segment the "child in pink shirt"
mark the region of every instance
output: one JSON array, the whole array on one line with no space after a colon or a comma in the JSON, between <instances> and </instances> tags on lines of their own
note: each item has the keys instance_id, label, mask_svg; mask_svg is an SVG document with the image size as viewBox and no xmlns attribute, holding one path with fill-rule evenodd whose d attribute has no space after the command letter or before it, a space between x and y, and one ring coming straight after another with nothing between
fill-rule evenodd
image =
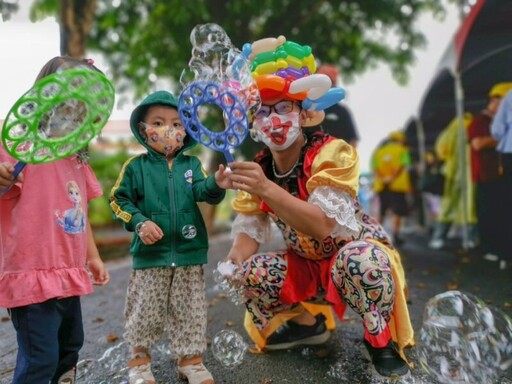
<instances>
[{"instance_id":1,"label":"child in pink shirt","mask_svg":"<svg viewBox=\"0 0 512 384\"><path fill-rule=\"evenodd\" d=\"M98 253L87 217L88 202L102 194L101 188L90 167L78 154L46 164L29 165L13 180L12 174L16 160L9 156L4 147L0 144L0 189L9 188L0 198L0 307L8 308L17 335L18 353L13 383L25 383L38 384L59 383L68 376L74 382L75 368L84 339L80 296L92 293L92 284L103 285L109 281L109 274ZM97 70L86 61L72 59L67 57L55 57L44 66L36 81L60 69L80 66Z\"/></svg>"}]
</instances>

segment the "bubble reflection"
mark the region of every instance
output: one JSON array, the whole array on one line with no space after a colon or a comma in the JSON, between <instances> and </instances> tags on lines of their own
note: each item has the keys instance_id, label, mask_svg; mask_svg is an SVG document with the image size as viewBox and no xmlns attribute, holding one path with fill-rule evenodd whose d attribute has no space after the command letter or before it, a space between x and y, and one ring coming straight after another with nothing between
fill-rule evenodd
<instances>
[{"instance_id":1,"label":"bubble reflection","mask_svg":"<svg viewBox=\"0 0 512 384\"><path fill-rule=\"evenodd\" d=\"M459 291L448 291L434 297L428 301L424 311L422 327L420 331L416 353L421 367L432 377L436 379L441 383L455 384L472 383L493 383L501 371L510 367L512 354L512 326L509 318L502 312L497 309L489 307L478 298L468 293L463 293Z\"/></svg>"},{"instance_id":2,"label":"bubble reflection","mask_svg":"<svg viewBox=\"0 0 512 384\"><path fill-rule=\"evenodd\" d=\"M234 331L230 330L221 330L214 336L212 344L212 351L214 358L227 368L234 368L242 363L248 348L241 335Z\"/></svg>"},{"instance_id":3,"label":"bubble reflection","mask_svg":"<svg viewBox=\"0 0 512 384\"><path fill-rule=\"evenodd\" d=\"M129 358L129 349L126 342L122 342L105 350L103 354L98 360L88 359L81 360L77 364L77 382L83 383L106 384L128 384L127 369L126 365Z\"/></svg>"}]
</instances>

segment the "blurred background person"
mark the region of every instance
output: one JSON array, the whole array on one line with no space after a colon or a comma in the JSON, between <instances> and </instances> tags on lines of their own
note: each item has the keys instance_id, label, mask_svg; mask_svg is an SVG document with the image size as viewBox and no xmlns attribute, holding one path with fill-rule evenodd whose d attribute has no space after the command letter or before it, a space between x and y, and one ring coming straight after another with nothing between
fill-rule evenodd
<instances>
[{"instance_id":1,"label":"blurred background person","mask_svg":"<svg viewBox=\"0 0 512 384\"><path fill-rule=\"evenodd\" d=\"M493 86L489 93L489 101L485 109L475 116L468 128L468 137L471 148L471 171L472 179L476 186L476 195L477 225L481 250L484 254L484 258L491 261L496 261L503 257L506 251L506 244L503 244L506 237L505 229L507 225L506 217L503 213L503 199L501 195L503 179L500 170L500 159L496 147L498 143L491 133L491 124L503 98L508 90L512 89L512 83L500 83Z\"/></svg>"},{"instance_id":2,"label":"blurred background person","mask_svg":"<svg viewBox=\"0 0 512 384\"><path fill-rule=\"evenodd\" d=\"M387 140L377 147L372 156L371 164L371 168L374 174L374 190L378 195L380 203L380 207L378 221L383 225L387 211L391 211L392 215L392 231L394 243L398 246L403 243L403 239L399 236L402 217L407 216L409 212L408 201L408 196L412 191L412 186L409 173L409 168L411 164L411 160L409 150L406 144L405 134L400 131L395 131L390 133Z\"/></svg>"},{"instance_id":3,"label":"blurred background person","mask_svg":"<svg viewBox=\"0 0 512 384\"><path fill-rule=\"evenodd\" d=\"M459 144L459 121L455 117L440 134L437 139L435 145L435 150L437 155L443 162L444 187L441 202L441 206L429 245L430 249L440 249L444 247L450 230L454 224L459 225L465 224L467 228L468 237L466 246L470 249L475 248L477 244L476 217L474 198L474 185L472 184L469 169L469 144L464 146L465 168L461 168L461 147ZM473 116L469 113L465 113L463 122L464 127L468 128ZM465 190L465 200L468 204L463 204L463 199L462 180L467 187Z\"/></svg>"},{"instance_id":4,"label":"blurred background person","mask_svg":"<svg viewBox=\"0 0 512 384\"><path fill-rule=\"evenodd\" d=\"M321 131L327 133L332 136L342 139L356 148L359 140L359 135L351 113L348 107L343 103L338 103L326 109L325 110L325 119L320 125L307 129L313 131ZM332 64L324 64L319 67L316 72L318 74L325 74L332 80L332 87L338 86L338 82L339 72L336 66Z\"/></svg>"},{"instance_id":5,"label":"blurred background person","mask_svg":"<svg viewBox=\"0 0 512 384\"><path fill-rule=\"evenodd\" d=\"M433 151L426 151L424 159L425 169L419 180L419 190L424 200L424 206L425 210L426 222L429 228L429 232L433 230L433 226L437 219L441 205L441 197L443 193L444 181L444 177L442 173L442 162Z\"/></svg>"},{"instance_id":6,"label":"blurred background person","mask_svg":"<svg viewBox=\"0 0 512 384\"><path fill-rule=\"evenodd\" d=\"M503 181L501 195L502 215L508 218L512 217L512 90L509 90L505 95L500 105L491 126L491 134L498 142L496 149L500 153L501 166L501 170L503 177ZM507 232L504 238L508 239L512 238L512 227L510 224L505 227ZM505 260L500 261L500 267L505 268ZM511 256L509 251L508 257L509 263Z\"/></svg>"}]
</instances>

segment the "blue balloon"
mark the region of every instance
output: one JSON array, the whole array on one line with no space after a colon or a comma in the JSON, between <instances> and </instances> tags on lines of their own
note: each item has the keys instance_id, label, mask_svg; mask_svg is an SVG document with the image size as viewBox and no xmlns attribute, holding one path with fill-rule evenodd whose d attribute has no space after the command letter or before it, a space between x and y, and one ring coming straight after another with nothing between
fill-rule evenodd
<instances>
[{"instance_id":1,"label":"blue balloon","mask_svg":"<svg viewBox=\"0 0 512 384\"><path fill-rule=\"evenodd\" d=\"M324 95L317 99L313 100L307 98L302 101L302 108L308 110L312 110L317 111L324 110L337 103L345 97L345 93L344 89L337 87L328 90Z\"/></svg>"}]
</instances>

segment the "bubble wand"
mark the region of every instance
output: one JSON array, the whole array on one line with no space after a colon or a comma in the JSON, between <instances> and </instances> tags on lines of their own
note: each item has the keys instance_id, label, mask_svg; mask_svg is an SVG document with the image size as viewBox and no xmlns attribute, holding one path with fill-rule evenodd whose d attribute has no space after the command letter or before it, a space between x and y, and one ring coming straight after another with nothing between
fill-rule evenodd
<instances>
[{"instance_id":1,"label":"bubble wand","mask_svg":"<svg viewBox=\"0 0 512 384\"><path fill-rule=\"evenodd\" d=\"M11 156L19 161L15 166L13 174L14 179L28 163L33 164L48 163L68 156L77 152L88 144L94 137L98 135L107 122L113 108L115 95L114 87L102 73L88 69L76 68L58 72L43 78L17 100L8 113L2 129L2 141L5 149ZM10 188L2 188L0 194L7 192Z\"/></svg>"},{"instance_id":2,"label":"bubble wand","mask_svg":"<svg viewBox=\"0 0 512 384\"><path fill-rule=\"evenodd\" d=\"M249 126L251 117L260 105L260 99L256 84L252 77L248 60L247 54L235 48L224 30L216 24L211 23L196 26L191 32L190 39L193 46L189 67L193 74L193 80L189 82L181 80L184 88L179 97L178 110L181 119L187 132L193 139L209 148L223 153L228 163L234 162L233 151L241 145L249 133ZM200 121L201 109L205 105L214 105L222 109L226 129L220 132L211 131Z\"/></svg>"}]
</instances>

